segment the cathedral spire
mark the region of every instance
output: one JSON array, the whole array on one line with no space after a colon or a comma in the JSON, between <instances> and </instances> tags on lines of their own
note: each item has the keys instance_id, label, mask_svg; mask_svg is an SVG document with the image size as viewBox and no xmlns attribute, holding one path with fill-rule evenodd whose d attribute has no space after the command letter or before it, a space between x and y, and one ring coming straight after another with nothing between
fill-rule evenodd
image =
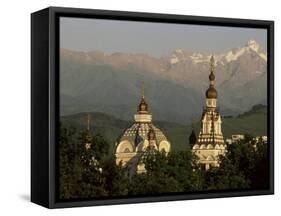
<instances>
[{"instance_id":1,"label":"cathedral spire","mask_svg":"<svg viewBox=\"0 0 281 216\"><path fill-rule=\"evenodd\" d=\"M141 87L141 95L144 100L144 82L142 82Z\"/></svg>"},{"instance_id":2,"label":"cathedral spire","mask_svg":"<svg viewBox=\"0 0 281 216\"><path fill-rule=\"evenodd\" d=\"M215 62L213 54L210 59L210 73L209 77L210 85L213 85L214 86L215 77L214 73L215 67Z\"/></svg>"},{"instance_id":3,"label":"cathedral spire","mask_svg":"<svg viewBox=\"0 0 281 216\"><path fill-rule=\"evenodd\" d=\"M206 92L206 98L209 99L216 99L217 97L217 92L214 86L215 86L215 76L214 72L215 68L215 62L213 54L210 59L210 71L209 80L210 84L209 82L209 87Z\"/></svg>"},{"instance_id":4,"label":"cathedral spire","mask_svg":"<svg viewBox=\"0 0 281 216\"><path fill-rule=\"evenodd\" d=\"M195 144L193 145L192 150L199 158L199 163L205 166L206 171L211 167L219 167L220 163L219 155L225 155L226 151L226 147L223 136L221 128L222 121L221 117L217 108L217 92L215 88L215 60L213 54L210 59L209 80L209 87L206 92L206 108L204 108L203 113L201 119L201 128L199 133Z\"/></svg>"}]
</instances>

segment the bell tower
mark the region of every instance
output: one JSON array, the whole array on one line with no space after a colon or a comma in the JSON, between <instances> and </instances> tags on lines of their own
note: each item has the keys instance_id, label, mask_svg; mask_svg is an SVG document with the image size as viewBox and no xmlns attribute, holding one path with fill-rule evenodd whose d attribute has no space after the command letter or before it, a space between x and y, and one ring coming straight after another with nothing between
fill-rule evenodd
<instances>
[{"instance_id":1,"label":"bell tower","mask_svg":"<svg viewBox=\"0 0 281 216\"><path fill-rule=\"evenodd\" d=\"M203 111L201 121L201 126L198 138L192 148L192 151L199 157L199 161L205 169L209 169L211 167L219 167L219 155L224 155L226 150L226 146L224 140L221 128L222 120L221 116L217 107L217 101L218 95L217 91L215 87L215 61L213 56L211 56L210 61L209 88L206 91L206 106Z\"/></svg>"}]
</instances>

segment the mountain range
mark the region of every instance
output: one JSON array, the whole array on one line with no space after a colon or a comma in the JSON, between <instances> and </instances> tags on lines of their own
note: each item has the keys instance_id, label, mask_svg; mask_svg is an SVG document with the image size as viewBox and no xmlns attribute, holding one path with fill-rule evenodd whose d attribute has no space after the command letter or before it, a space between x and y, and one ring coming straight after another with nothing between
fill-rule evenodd
<instances>
[{"instance_id":1,"label":"mountain range","mask_svg":"<svg viewBox=\"0 0 281 216\"><path fill-rule=\"evenodd\" d=\"M140 98L142 81L145 87L145 97L154 119L182 124L189 124L192 118L198 118L201 114L202 108L205 104L205 92L209 84L208 78L210 53L193 52L177 49L168 55L157 58L146 54L124 53L117 52L110 55L100 51L83 52L65 49L60 49L60 89L61 115L68 115L83 112L102 112L124 120L129 120L136 111ZM250 40L243 46L231 49L223 53L214 53L215 62L216 88L218 92L218 101L220 112L224 115L237 115L246 111L256 104L266 104L267 98L267 53L256 41Z\"/></svg>"}]
</instances>

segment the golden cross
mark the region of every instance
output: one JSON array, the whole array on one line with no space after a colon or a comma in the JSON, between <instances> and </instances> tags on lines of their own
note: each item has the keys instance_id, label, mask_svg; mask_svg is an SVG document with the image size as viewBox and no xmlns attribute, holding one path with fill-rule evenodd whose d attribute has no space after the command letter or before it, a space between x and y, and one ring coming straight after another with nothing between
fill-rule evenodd
<instances>
[{"instance_id":1,"label":"golden cross","mask_svg":"<svg viewBox=\"0 0 281 216\"><path fill-rule=\"evenodd\" d=\"M143 97L144 99L144 81L142 81L141 88L142 99Z\"/></svg>"},{"instance_id":2,"label":"golden cross","mask_svg":"<svg viewBox=\"0 0 281 216\"><path fill-rule=\"evenodd\" d=\"M211 72L214 72L215 62L213 54L212 53L210 60L210 68Z\"/></svg>"}]
</instances>

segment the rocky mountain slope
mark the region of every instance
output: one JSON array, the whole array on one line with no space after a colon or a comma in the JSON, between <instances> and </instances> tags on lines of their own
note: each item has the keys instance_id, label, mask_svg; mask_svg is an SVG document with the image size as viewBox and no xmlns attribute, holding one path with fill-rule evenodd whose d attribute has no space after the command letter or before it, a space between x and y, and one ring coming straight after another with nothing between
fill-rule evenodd
<instances>
[{"instance_id":1,"label":"rocky mountain slope","mask_svg":"<svg viewBox=\"0 0 281 216\"><path fill-rule=\"evenodd\" d=\"M156 119L181 123L190 122L191 118L199 117L204 103L205 91L208 86L209 64L210 53L196 53L178 49L169 55L157 58L144 54L114 53L109 55L99 51L83 52L61 49L60 75L61 81L61 115L92 111L101 111L128 120L135 113L140 96L140 86L144 81L146 98ZM267 60L267 54L256 41L250 40L243 46L232 49L224 53L215 53L216 67L216 85L219 95L219 104L221 112L226 115L239 114L249 109L256 104L266 104Z\"/></svg>"}]
</instances>

